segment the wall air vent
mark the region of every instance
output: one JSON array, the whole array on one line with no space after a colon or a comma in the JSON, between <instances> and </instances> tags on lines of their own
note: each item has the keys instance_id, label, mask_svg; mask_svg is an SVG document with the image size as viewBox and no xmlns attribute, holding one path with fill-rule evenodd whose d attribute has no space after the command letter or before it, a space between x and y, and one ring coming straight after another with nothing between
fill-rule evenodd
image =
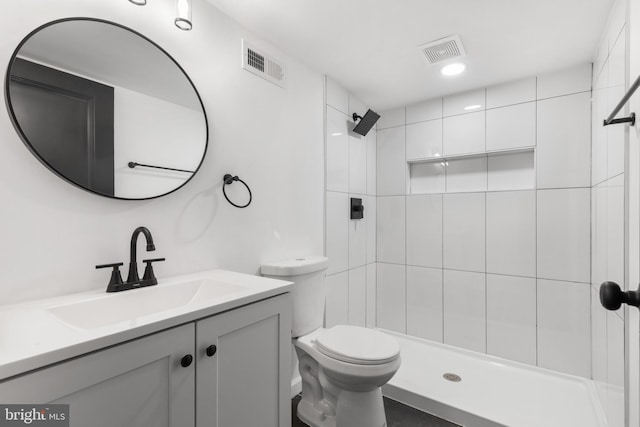
<instances>
[{"instance_id":1,"label":"wall air vent","mask_svg":"<svg viewBox=\"0 0 640 427\"><path fill-rule=\"evenodd\" d=\"M280 61L266 54L261 50L256 48L243 39L242 42L242 68L255 74L283 88L286 86L286 82L284 68Z\"/></svg>"},{"instance_id":2,"label":"wall air vent","mask_svg":"<svg viewBox=\"0 0 640 427\"><path fill-rule=\"evenodd\" d=\"M418 46L418 47L424 54L431 65L451 59L464 57L466 54L459 35L454 35L452 36L446 37L429 43Z\"/></svg>"}]
</instances>

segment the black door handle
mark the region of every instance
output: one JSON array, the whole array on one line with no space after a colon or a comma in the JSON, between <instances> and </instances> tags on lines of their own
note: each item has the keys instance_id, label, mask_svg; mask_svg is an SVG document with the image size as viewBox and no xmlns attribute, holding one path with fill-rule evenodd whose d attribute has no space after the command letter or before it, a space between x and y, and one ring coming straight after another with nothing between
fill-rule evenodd
<instances>
[{"instance_id":1,"label":"black door handle","mask_svg":"<svg viewBox=\"0 0 640 427\"><path fill-rule=\"evenodd\" d=\"M600 286L600 299L602 306L608 310L616 310L620 308L623 303L633 306L638 307L640 306L640 290L623 292L617 283L608 281L602 283Z\"/></svg>"}]
</instances>

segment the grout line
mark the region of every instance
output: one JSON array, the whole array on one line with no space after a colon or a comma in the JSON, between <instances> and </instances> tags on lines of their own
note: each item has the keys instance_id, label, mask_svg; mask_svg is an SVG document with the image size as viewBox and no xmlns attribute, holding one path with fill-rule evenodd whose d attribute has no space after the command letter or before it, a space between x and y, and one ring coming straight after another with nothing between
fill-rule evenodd
<instances>
[{"instance_id":1,"label":"grout line","mask_svg":"<svg viewBox=\"0 0 640 427\"><path fill-rule=\"evenodd\" d=\"M487 277L486 273L484 275L484 293L485 299L484 303L485 313L485 353L488 353L488 300ZM485 193L484 204L484 208L485 213L484 217L484 228L485 266L485 272L486 272L487 268L487 193Z\"/></svg>"}]
</instances>

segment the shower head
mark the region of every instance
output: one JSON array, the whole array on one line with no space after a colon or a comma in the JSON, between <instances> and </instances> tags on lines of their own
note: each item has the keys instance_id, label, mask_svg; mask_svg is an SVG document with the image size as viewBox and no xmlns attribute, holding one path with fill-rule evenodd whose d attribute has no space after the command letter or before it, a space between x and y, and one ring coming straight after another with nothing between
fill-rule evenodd
<instances>
[{"instance_id":1,"label":"shower head","mask_svg":"<svg viewBox=\"0 0 640 427\"><path fill-rule=\"evenodd\" d=\"M365 137L369 131L375 124L380 117L381 116L370 109L363 115L365 116L359 116L356 112L352 115L354 122L360 119L360 122L354 127L353 132L357 133Z\"/></svg>"}]
</instances>

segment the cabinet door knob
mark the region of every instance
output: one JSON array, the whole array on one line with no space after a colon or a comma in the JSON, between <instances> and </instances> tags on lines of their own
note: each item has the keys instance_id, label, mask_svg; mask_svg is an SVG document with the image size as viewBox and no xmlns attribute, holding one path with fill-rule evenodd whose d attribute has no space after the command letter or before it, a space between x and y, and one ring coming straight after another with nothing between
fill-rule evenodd
<instances>
[{"instance_id":1,"label":"cabinet door knob","mask_svg":"<svg viewBox=\"0 0 640 427\"><path fill-rule=\"evenodd\" d=\"M210 345L210 346L206 348L206 354L209 358L210 357L214 356L217 351L217 349L216 345Z\"/></svg>"},{"instance_id":2,"label":"cabinet door knob","mask_svg":"<svg viewBox=\"0 0 640 427\"><path fill-rule=\"evenodd\" d=\"M193 361L193 356L189 354L182 357L182 358L180 363L182 367L186 367L190 366Z\"/></svg>"}]
</instances>

